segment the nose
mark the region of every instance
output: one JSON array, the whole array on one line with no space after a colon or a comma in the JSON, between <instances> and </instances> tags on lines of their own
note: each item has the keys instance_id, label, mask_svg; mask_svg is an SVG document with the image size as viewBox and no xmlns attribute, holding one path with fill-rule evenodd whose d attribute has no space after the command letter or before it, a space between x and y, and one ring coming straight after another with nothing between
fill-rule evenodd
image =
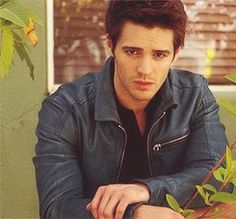
<instances>
[{"instance_id":1,"label":"nose","mask_svg":"<svg viewBox=\"0 0 236 219\"><path fill-rule=\"evenodd\" d=\"M152 73L152 61L150 57L144 57L138 61L137 70L137 72L141 75L148 75Z\"/></svg>"}]
</instances>

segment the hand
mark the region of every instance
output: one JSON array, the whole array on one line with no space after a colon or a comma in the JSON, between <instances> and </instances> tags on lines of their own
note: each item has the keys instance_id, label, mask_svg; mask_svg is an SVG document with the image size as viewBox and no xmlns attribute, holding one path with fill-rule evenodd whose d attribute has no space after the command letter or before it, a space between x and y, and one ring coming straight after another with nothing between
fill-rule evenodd
<instances>
[{"instance_id":1,"label":"hand","mask_svg":"<svg viewBox=\"0 0 236 219\"><path fill-rule=\"evenodd\" d=\"M87 205L87 208L92 214L95 219L114 219L112 218L118 219L122 219L125 211L128 205L149 200L149 193L148 189L145 185L141 184L110 184L112 185L103 186L99 187L94 197L91 202Z\"/></svg>"},{"instance_id":2,"label":"hand","mask_svg":"<svg viewBox=\"0 0 236 219\"><path fill-rule=\"evenodd\" d=\"M153 206L149 205L141 205L141 206L137 208L134 212L134 219L145 219L149 218L156 219L183 219L185 218L181 215L177 213L171 209L166 207Z\"/></svg>"}]
</instances>

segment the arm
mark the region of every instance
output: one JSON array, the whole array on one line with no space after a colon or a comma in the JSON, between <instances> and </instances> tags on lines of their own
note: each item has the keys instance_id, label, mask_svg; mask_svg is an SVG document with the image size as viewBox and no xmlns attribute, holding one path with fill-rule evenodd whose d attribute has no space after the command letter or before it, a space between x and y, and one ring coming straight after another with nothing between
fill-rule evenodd
<instances>
[{"instance_id":1,"label":"arm","mask_svg":"<svg viewBox=\"0 0 236 219\"><path fill-rule=\"evenodd\" d=\"M184 217L179 214L175 212L171 209L166 207L153 206L149 205L142 205L135 210L134 215L134 219L145 219L149 218L156 219L184 219Z\"/></svg>"},{"instance_id":2,"label":"arm","mask_svg":"<svg viewBox=\"0 0 236 219\"><path fill-rule=\"evenodd\" d=\"M76 135L76 127L68 109L49 97L44 103L39 115L39 121L36 133L38 137L38 142L36 146L36 155L33 159L35 165L37 185L40 202L40 217L43 218L91 218L91 214L87 211L85 206L91 200L83 196L83 183L81 170L78 164L78 151Z\"/></svg>"},{"instance_id":3,"label":"arm","mask_svg":"<svg viewBox=\"0 0 236 219\"><path fill-rule=\"evenodd\" d=\"M74 118L70 108L72 104L69 104L67 99L64 96L60 90L44 101L42 108L39 114L39 122L36 130L36 134L38 138L38 142L36 146L36 155L33 160L35 166L37 186L40 204L40 218L93 218L93 216L89 209L87 210L86 206L92 201L91 197L86 197L84 191L83 176L80 161L80 149L82 146L79 139L80 131ZM137 205L129 205L125 211L124 218L131 218L133 210Z\"/></svg>"},{"instance_id":4,"label":"arm","mask_svg":"<svg viewBox=\"0 0 236 219\"><path fill-rule=\"evenodd\" d=\"M224 132L224 127L220 124L218 114L218 107L212 94L207 86L205 81L195 107L195 111L189 124L190 130L190 134L188 144L185 149L184 160L184 167L182 171L176 174L159 176L143 180L137 180L133 181L143 183L148 186L151 196L149 200L149 204L167 206L165 198L165 194L172 194L177 199L181 206L184 206L194 192L195 190L195 185L200 184L224 153L227 142ZM205 206L200 197L196 198L191 207L195 208L196 207ZM217 184L212 178L211 183Z\"/></svg>"}]
</instances>

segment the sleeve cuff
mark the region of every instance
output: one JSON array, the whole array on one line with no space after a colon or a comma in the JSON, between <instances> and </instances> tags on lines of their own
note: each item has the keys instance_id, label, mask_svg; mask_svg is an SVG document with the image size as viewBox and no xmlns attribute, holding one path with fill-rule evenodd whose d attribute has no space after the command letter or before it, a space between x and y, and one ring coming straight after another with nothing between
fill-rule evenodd
<instances>
[{"instance_id":1,"label":"sleeve cuff","mask_svg":"<svg viewBox=\"0 0 236 219\"><path fill-rule=\"evenodd\" d=\"M146 204L144 205L148 205L148 203L146 202L138 202L140 203L136 203L128 206L128 208L126 210L124 217L124 219L132 219L133 217L134 211L139 207L141 207L139 206Z\"/></svg>"}]
</instances>

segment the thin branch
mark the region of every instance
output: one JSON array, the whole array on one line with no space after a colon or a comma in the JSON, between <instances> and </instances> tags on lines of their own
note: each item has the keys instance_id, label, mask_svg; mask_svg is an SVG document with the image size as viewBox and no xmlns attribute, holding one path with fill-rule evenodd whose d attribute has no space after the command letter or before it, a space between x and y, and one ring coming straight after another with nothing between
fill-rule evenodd
<instances>
[{"instance_id":1,"label":"thin branch","mask_svg":"<svg viewBox=\"0 0 236 219\"><path fill-rule=\"evenodd\" d=\"M217 170L220 166L224 160L226 155L224 154L226 153L224 153L220 160L217 163L212 169L206 177L201 184L202 185L207 183L212 176L215 170ZM196 189L196 191L189 200L184 207L184 208L188 208L193 201L197 196L198 195L198 191ZM229 147L231 151L236 145L236 139L235 138L233 142Z\"/></svg>"}]
</instances>

